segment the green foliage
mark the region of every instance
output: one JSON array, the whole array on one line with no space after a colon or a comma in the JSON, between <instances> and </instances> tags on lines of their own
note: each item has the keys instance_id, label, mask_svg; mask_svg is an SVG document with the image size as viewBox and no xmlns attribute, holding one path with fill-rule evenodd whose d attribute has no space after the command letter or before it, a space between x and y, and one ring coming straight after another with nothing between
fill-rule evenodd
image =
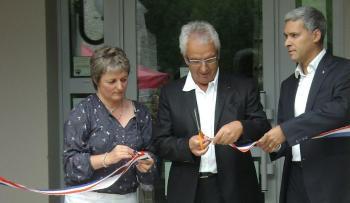
<instances>
[{"instance_id":1,"label":"green foliage","mask_svg":"<svg viewBox=\"0 0 350 203\"><path fill-rule=\"evenodd\" d=\"M164 0L140 0L147 10L145 15L146 25L150 32L156 36L157 42L157 52L158 64L161 71L171 73L171 75L178 75L179 70L178 68L185 65L178 47L178 37L180 32L181 26L192 20L202 20L207 21L215 27L219 35L222 46L220 60L220 68L228 69L232 69L233 59L234 55L238 50L246 48L253 48L255 41L254 31L260 32L262 19L258 17L261 16L261 1L255 0ZM259 30L253 30L258 26Z\"/></svg>"}]
</instances>

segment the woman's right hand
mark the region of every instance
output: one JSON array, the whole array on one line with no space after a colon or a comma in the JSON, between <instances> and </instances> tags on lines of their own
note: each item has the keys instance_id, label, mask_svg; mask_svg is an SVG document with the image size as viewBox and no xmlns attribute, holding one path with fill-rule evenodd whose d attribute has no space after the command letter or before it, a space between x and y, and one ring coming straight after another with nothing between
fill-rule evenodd
<instances>
[{"instance_id":1,"label":"woman's right hand","mask_svg":"<svg viewBox=\"0 0 350 203\"><path fill-rule=\"evenodd\" d=\"M122 160L125 159L131 159L134 154L134 150L127 146L123 145L118 145L111 149L113 150L107 153L105 160L105 164L109 166L110 165L117 163Z\"/></svg>"}]
</instances>

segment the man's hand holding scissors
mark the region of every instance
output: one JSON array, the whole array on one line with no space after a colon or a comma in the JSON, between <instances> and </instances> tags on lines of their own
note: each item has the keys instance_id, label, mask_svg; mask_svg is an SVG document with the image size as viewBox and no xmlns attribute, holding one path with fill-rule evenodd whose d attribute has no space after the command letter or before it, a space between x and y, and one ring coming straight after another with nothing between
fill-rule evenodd
<instances>
[{"instance_id":1,"label":"man's hand holding scissors","mask_svg":"<svg viewBox=\"0 0 350 203\"><path fill-rule=\"evenodd\" d=\"M192 153L196 156L200 156L206 153L206 152L211 141L207 136L205 136L200 127L197 111L198 110L194 109L194 117L195 119L198 132L198 135L195 135L190 138L189 143L189 147Z\"/></svg>"},{"instance_id":2,"label":"man's hand holding scissors","mask_svg":"<svg viewBox=\"0 0 350 203\"><path fill-rule=\"evenodd\" d=\"M189 143L189 147L192 153L196 156L200 156L204 154L205 154L208 149L208 147L211 141L204 135L200 133L197 135L195 135L190 138Z\"/></svg>"}]
</instances>

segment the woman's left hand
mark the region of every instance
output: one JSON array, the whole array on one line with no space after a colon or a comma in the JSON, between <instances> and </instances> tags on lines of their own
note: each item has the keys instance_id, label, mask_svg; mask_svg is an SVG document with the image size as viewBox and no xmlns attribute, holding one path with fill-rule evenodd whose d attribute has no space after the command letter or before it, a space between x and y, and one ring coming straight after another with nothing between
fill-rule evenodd
<instances>
[{"instance_id":1,"label":"woman's left hand","mask_svg":"<svg viewBox=\"0 0 350 203\"><path fill-rule=\"evenodd\" d=\"M145 160L139 160L137 164L136 165L137 170L141 172L141 173L145 173L148 172L153 165L154 164L154 160L151 158L149 158Z\"/></svg>"}]
</instances>

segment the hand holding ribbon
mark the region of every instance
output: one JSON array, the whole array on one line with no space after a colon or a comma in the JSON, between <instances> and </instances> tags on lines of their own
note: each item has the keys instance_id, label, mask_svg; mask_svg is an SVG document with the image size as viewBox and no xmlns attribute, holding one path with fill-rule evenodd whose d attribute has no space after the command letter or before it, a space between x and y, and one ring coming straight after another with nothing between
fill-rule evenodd
<instances>
[{"instance_id":1,"label":"hand holding ribbon","mask_svg":"<svg viewBox=\"0 0 350 203\"><path fill-rule=\"evenodd\" d=\"M221 127L220 129L215 136L213 140L213 144L221 144L226 145L234 143L239 139L243 132L243 127L241 122L239 121L233 121Z\"/></svg>"},{"instance_id":2,"label":"hand holding ribbon","mask_svg":"<svg viewBox=\"0 0 350 203\"><path fill-rule=\"evenodd\" d=\"M136 165L137 170L141 172L141 173L145 173L149 171L154 164L154 160L150 157L148 158L138 160L137 164Z\"/></svg>"},{"instance_id":3,"label":"hand holding ribbon","mask_svg":"<svg viewBox=\"0 0 350 203\"><path fill-rule=\"evenodd\" d=\"M28 187L21 184L16 183L5 178L0 176L0 185L7 186L16 189L38 193L46 195L66 195L80 193L89 191L93 191L107 188L114 184L126 171L128 171L131 166L136 163L140 160L147 159L151 158L147 152L140 151L135 154L127 163L122 166L118 168L108 175L102 179L85 184L69 187L63 189L47 190L33 189Z\"/></svg>"},{"instance_id":4,"label":"hand holding ribbon","mask_svg":"<svg viewBox=\"0 0 350 203\"><path fill-rule=\"evenodd\" d=\"M312 139L332 138L345 137L349 137L350 139L350 125L332 130L325 132L322 133L316 136L312 137ZM247 152L253 147L256 145L260 146L262 141L260 140L264 139L268 139L263 137L266 137L264 136L258 141L254 141L256 142L249 143L242 145L232 144L228 144L232 147L242 152ZM267 147L265 149L269 149L269 152L273 152L279 148L280 147L279 143L283 143L285 140L284 133L282 138L280 135L275 141L274 145L270 145L272 146L270 147L265 143ZM281 135L279 131L282 131L279 126L276 126L276 127L270 130L269 132L265 133L265 135L269 135L269 137L273 135L274 134L279 134ZM269 138L273 140L275 139L271 138Z\"/></svg>"},{"instance_id":5,"label":"hand holding ribbon","mask_svg":"<svg viewBox=\"0 0 350 203\"><path fill-rule=\"evenodd\" d=\"M271 152L275 152L286 139L284 134L280 126L276 126L266 133L265 134L259 141L255 142L255 143L265 151L270 153ZM350 138L350 125L348 125L343 127L324 132L316 136L314 136L310 139L318 139L327 138L327 139L331 138L346 137Z\"/></svg>"},{"instance_id":6,"label":"hand holding ribbon","mask_svg":"<svg viewBox=\"0 0 350 203\"><path fill-rule=\"evenodd\" d=\"M280 126L278 124L277 126L273 128L264 134L264 136L257 142L257 146L264 150L264 151L269 153L274 152L276 151L286 139L286 138Z\"/></svg>"}]
</instances>

